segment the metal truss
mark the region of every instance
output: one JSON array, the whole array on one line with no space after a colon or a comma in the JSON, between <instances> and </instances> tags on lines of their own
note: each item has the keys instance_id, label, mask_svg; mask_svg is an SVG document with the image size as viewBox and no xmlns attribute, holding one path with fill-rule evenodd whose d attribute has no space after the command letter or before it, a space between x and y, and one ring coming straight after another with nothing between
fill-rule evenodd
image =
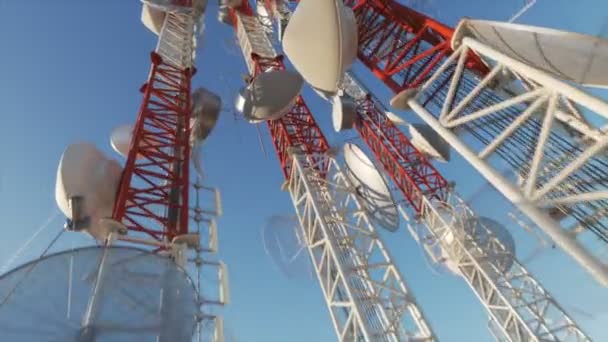
<instances>
[{"instance_id":1,"label":"metal truss","mask_svg":"<svg viewBox=\"0 0 608 342\"><path fill-rule=\"evenodd\" d=\"M345 4L353 9L357 20L359 45L358 58L367 67L394 92L398 92L403 89L418 86L427 79L442 60L451 53L450 40L453 33L453 29L437 21L400 4L395 1L371 0L344 0ZM487 67L476 56L471 55L467 61L467 66L473 70L482 73L487 71Z\"/></svg>"},{"instance_id":2,"label":"metal truss","mask_svg":"<svg viewBox=\"0 0 608 342\"><path fill-rule=\"evenodd\" d=\"M166 19L161 30L155 51L168 63L177 67L184 69L192 67L194 59L194 53L195 47L193 43L194 35L195 16L197 15L193 9L189 9L182 12L173 12L167 13Z\"/></svg>"},{"instance_id":3,"label":"metal truss","mask_svg":"<svg viewBox=\"0 0 608 342\"><path fill-rule=\"evenodd\" d=\"M426 320L393 261L358 200L355 189L333 158L326 156L321 165L329 167L324 175L314 163L320 162L300 153L293 156L293 167L288 188L308 245L308 250L340 341L431 341L435 338Z\"/></svg>"},{"instance_id":4,"label":"metal truss","mask_svg":"<svg viewBox=\"0 0 608 342\"><path fill-rule=\"evenodd\" d=\"M146 233L154 239L170 241L176 236L188 232L188 217L189 157L190 153L189 139L190 127L183 122L189 122L190 112L190 81L192 74L191 69L182 69L165 63L160 55L152 53L152 67L148 81L143 88L144 98L135 126L130 150L128 155L114 208L113 218L126 226L129 231ZM175 215L179 215L180 221L178 223Z\"/></svg>"},{"instance_id":5,"label":"metal truss","mask_svg":"<svg viewBox=\"0 0 608 342\"><path fill-rule=\"evenodd\" d=\"M308 248L338 336L341 341L363 340L367 341L434 340L433 335L395 266L364 213L350 185L333 160L326 155L329 146L303 100L300 96L291 111L280 119L268 122L269 129L301 224L308 239ZM246 7L234 12L234 23L238 39L249 70L254 75L267 71L284 69L281 56L276 54L263 27L256 17L250 15L252 11Z\"/></svg>"},{"instance_id":6,"label":"metal truss","mask_svg":"<svg viewBox=\"0 0 608 342\"><path fill-rule=\"evenodd\" d=\"M353 74L347 73L344 78L340 88L356 101L358 117L355 127L362 139L368 146L389 176L416 213L422 209L423 197L442 200L446 199L449 191L449 184L424 155L417 150L399 128L387 118L385 109L372 93L366 90Z\"/></svg>"},{"instance_id":7,"label":"metal truss","mask_svg":"<svg viewBox=\"0 0 608 342\"><path fill-rule=\"evenodd\" d=\"M608 163L605 152L608 142L608 136L599 128L588 123L583 127L574 108L583 108L587 115L595 115L602 123L608 120L608 104L578 89L496 51L470 38L464 38L461 47L441 65L432 77L420 88L403 95L402 103L408 105L498 189L562 248L584 267L604 286L608 286L608 258L602 255L608 241L608 180L604 176ZM483 77L475 77L465 70L466 57L471 50L492 62L493 69ZM493 159L494 155L506 159L517 177L510 179L500 174ZM572 121L578 122L578 131L566 130ZM466 135L476 137L478 144L466 139Z\"/></svg>"},{"instance_id":8,"label":"metal truss","mask_svg":"<svg viewBox=\"0 0 608 342\"><path fill-rule=\"evenodd\" d=\"M435 262L441 263L446 255L455 265L462 276L483 304L490 315L493 333L500 332L507 341L591 341L533 276L525 268L488 228L481 223L473 230L466 228L467 222L479 222L476 215L453 191L446 202L424 199L422 211L418 215L418 229L412 230L412 234ZM480 245L480 236L489 237ZM445 236L456 236L453 240ZM513 264L505 270L512 260Z\"/></svg>"},{"instance_id":9,"label":"metal truss","mask_svg":"<svg viewBox=\"0 0 608 342\"><path fill-rule=\"evenodd\" d=\"M347 75L342 85L344 92L358 100L360 121L357 125L362 138L368 145L408 202L424 233L418 229L412 234L438 264L447 254L451 261L456 261L456 267L489 313L495 329L509 341L584 341L589 340L574 322L521 264L516 261L507 273L500 267L505 258L515 258L487 228L483 227L482 236L490 236L490 242L480 247L462 225L477 218L473 211L464 204L449 187L444 179L420 153L403 153L403 145L417 152L401 131L395 132L386 125L393 125L386 117L380 103L368 94L352 75ZM458 235L465 234L459 241L459 248L448 245L445 238L447 234ZM392 176L405 173L407 182L400 182L403 178ZM407 143L394 144L395 137ZM454 256L447 251L457 252ZM432 187L428 184L441 185Z\"/></svg>"},{"instance_id":10,"label":"metal truss","mask_svg":"<svg viewBox=\"0 0 608 342\"><path fill-rule=\"evenodd\" d=\"M321 154L329 150L329 145L317 124L312 114L300 95L295 104L286 115L277 120L268 121L267 125L285 178L289 178L291 165L291 151L295 149L311 155ZM248 68L252 75L258 75L259 73L285 69L281 56L277 54L257 17L247 14L250 10L248 7L234 12L234 24L240 46Z\"/></svg>"},{"instance_id":11,"label":"metal truss","mask_svg":"<svg viewBox=\"0 0 608 342\"><path fill-rule=\"evenodd\" d=\"M522 211L544 230L591 272L603 285L608 285L606 256L600 256L608 248L608 204L606 200L608 181L602 174L608 163L603 154L606 123L605 112L597 113L599 100L594 99L578 108L577 100L561 95L554 97L529 92L545 86L535 82L521 72L506 69L490 68L479 56L475 48L459 56L457 65L443 71L443 76L428 88L422 105L437 116L445 111L456 110L456 103L445 109L441 105L448 96L453 97L449 102L468 101L456 111L470 112L472 107L489 108L493 115L484 110L479 117L457 118L454 113L448 120L454 119L449 128L471 147L474 143L486 147L483 157L485 161L499 159L510 166L519 179L506 182L517 185L509 190L502 186L497 188L518 205ZM450 43L453 33L451 28L393 1L361 0L346 0L357 16L359 32L359 59L382 81L395 92L418 87L430 78L453 52ZM545 121L547 129L538 143L543 122L534 110L525 113L528 119L519 119L517 125L509 126L526 109L521 106L536 105L536 111L544 110L550 103L555 103L553 118ZM472 92L482 79L488 82L473 94ZM597 114L594 121L586 118L591 111ZM534 166L536 174L531 182L528 177ZM524 179L528 179L526 190L521 190ZM458 83L450 83L456 71ZM448 94L451 85L456 88L453 94ZM433 113L431 106L437 107L439 113ZM496 145L490 145L493 141L501 141ZM561 172L564 165L571 165ZM495 107L499 103L503 103L503 107ZM510 127L509 133L501 134ZM544 144L543 149L534 148ZM491 178L502 177L497 174Z\"/></svg>"},{"instance_id":12,"label":"metal truss","mask_svg":"<svg viewBox=\"0 0 608 342\"><path fill-rule=\"evenodd\" d=\"M192 67L194 24L194 10L184 10L184 13L178 12L168 13L162 28L156 50L151 56L152 66L147 82L142 88L143 100L134 129L131 145L125 166L113 212L113 219L124 224L130 232L142 232L159 241L170 241L176 236L188 233L188 204L190 147L189 143L190 127L190 84L194 71Z\"/></svg>"},{"instance_id":13,"label":"metal truss","mask_svg":"<svg viewBox=\"0 0 608 342\"><path fill-rule=\"evenodd\" d=\"M358 118L355 127L361 136L403 195L426 232L423 236L413 233L417 240L438 263L446 255L456 262L456 267L490 314L494 334L509 341L589 341L585 335L554 300L516 259L508 271L500 268L506 257L511 261L515 258L486 227L480 235L489 236L489 243L479 246L475 237L469 234L463 226L469 220L477 217L449 188L449 184L421 153L416 149L402 132L387 118L380 102L357 81L353 75L347 73L340 88L357 102ZM457 248L446 243L445 236L450 233L460 237Z\"/></svg>"}]
</instances>

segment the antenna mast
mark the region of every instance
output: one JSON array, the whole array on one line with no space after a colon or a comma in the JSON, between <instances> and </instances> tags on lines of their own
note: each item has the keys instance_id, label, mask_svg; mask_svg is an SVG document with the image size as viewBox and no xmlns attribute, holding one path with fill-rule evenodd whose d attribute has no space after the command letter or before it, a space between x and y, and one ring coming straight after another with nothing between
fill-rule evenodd
<instances>
[{"instance_id":1,"label":"antenna mast","mask_svg":"<svg viewBox=\"0 0 608 342\"><path fill-rule=\"evenodd\" d=\"M270 133L300 224L307 241L307 247L333 322L339 341L364 340L383 340L396 341L412 338L431 341L435 339L430 327L366 214L361 211L361 205L351 185L334 158L327 142L302 97L298 95L295 105L280 119L267 121ZM281 56L276 53L262 25L249 6L247 1L229 9L230 20L225 21L235 29L248 69L254 78L268 72L285 69Z\"/></svg>"}]
</instances>

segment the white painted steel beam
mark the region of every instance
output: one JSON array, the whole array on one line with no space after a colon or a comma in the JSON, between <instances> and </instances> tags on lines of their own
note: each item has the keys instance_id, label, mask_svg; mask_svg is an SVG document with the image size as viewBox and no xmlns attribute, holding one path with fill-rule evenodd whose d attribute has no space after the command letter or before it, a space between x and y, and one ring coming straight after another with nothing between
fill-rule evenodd
<instances>
[{"instance_id":1,"label":"white painted steel beam","mask_svg":"<svg viewBox=\"0 0 608 342\"><path fill-rule=\"evenodd\" d=\"M598 254L599 250L582 242L582 236L595 233L589 229L583 234L572 234L562 227L560 223L550 216L546 206L548 202L558 205L578 205L606 199L606 183L601 180L604 175L590 170L597 170L597 160L606 161L606 149L608 145L608 134L595 127L594 134L571 142L578 150L569 154L555 148L549 138L564 136L564 131L558 131L564 115L559 99L581 107L604 119L608 118L608 107L607 103L549 75L502 54L467 36L462 41L462 46L450 57L422 87L409 98L402 98L401 103L397 103L402 109L410 108L437 132L495 187L529 217L565 251L587 270L604 286L608 286L608 260ZM462 54L466 48L484 58L493 61L493 65L520 77L525 84L535 86L529 90L522 89L521 93L507 96L508 92L489 89L495 94L500 93L502 101L485 103L479 99L473 105L459 105L460 101L467 100L473 102L465 93L455 96L449 101L451 90L466 77L468 81L489 84L489 79L476 77L463 72L460 78L452 77L449 70L463 63ZM531 144L529 151L515 150L509 152L527 158L527 163L521 164L516 171L525 181L520 184L503 176L488 160L500 148L513 138L514 133L533 119L540 123L540 130L535 139L528 138ZM475 124L481 127L488 124L480 118L492 118L505 121L505 113L500 110L518 105L516 117L509 117L506 129L496 134L488 141L484 141L481 151L468 140L462 139L456 132L467 125ZM435 89L442 77L448 79L446 96L424 97ZM430 109L430 100L441 101L436 110ZM584 173L578 172L589 166ZM599 220L608 220L606 215ZM445 108L453 108L445 113ZM596 179L596 184L588 185Z\"/></svg>"},{"instance_id":2,"label":"white painted steel beam","mask_svg":"<svg viewBox=\"0 0 608 342\"><path fill-rule=\"evenodd\" d=\"M353 186L342 172L337 162L328 156L326 160L315 165L314 159L303 155L294 155L292 172L288 188L307 243L308 251L340 341L364 340L369 341L431 341L436 340L428 323L388 252L360 203ZM316 165L329 165L325 178L321 177Z\"/></svg>"},{"instance_id":3,"label":"white painted steel beam","mask_svg":"<svg viewBox=\"0 0 608 342\"><path fill-rule=\"evenodd\" d=\"M496 256L511 254L491 231L487 231L491 242L482 247L477 244L475 237L470 235L461 225L470 220L476 219L476 215L455 193L451 193L447 202L430 201L425 198L418 220L419 227L424 229L423 233L415 233L414 237L424 248L434 261L441 263L440 258L448 255L464 279L485 307L490 316L493 332L500 331L501 337L508 341L592 341L577 325L542 286L513 255L513 265L506 271L495 263ZM460 248L454 248L444 236L455 233L465 233L461 239L454 239ZM446 252L436 255L437 250L450 251L459 251L456 256ZM465 243L474 248L464 248ZM410 229L411 232L420 230Z\"/></svg>"},{"instance_id":4,"label":"white painted steel beam","mask_svg":"<svg viewBox=\"0 0 608 342\"><path fill-rule=\"evenodd\" d=\"M516 260L508 271L504 271L495 263L497 255L505 255L509 253L498 239L490 231L486 231L492 241L485 250L476 244L475 240L462 226L466 221L476 219L476 214L452 191L446 203L424 199L422 211L416 215L419 224L425 231L424 237L413 233L414 238L437 263L447 255L451 257L460 273L490 315L493 329L498 329L499 336L507 341L591 341L586 335L520 262ZM347 74L342 86L345 92L355 99L362 99L368 91L351 74ZM454 246L448 245L445 236L449 234L455 235L465 233L461 241L456 239L462 253L450 256L449 251L439 255L432 254L437 250L454 251ZM405 221L409 221L409 216L400 208ZM476 247L467 249L462 246L465 242ZM451 220L446 220L447 215Z\"/></svg>"}]
</instances>

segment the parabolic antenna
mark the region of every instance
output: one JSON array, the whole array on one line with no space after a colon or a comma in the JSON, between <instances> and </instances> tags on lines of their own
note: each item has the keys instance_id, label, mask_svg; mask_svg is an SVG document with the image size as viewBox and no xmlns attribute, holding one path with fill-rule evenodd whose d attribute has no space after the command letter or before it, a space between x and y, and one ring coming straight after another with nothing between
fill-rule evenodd
<instances>
[{"instance_id":1,"label":"parabolic antenna","mask_svg":"<svg viewBox=\"0 0 608 342\"><path fill-rule=\"evenodd\" d=\"M285 53L295 67L309 84L322 91L333 92L337 91L344 73L355 59L357 51L357 30L356 21L352 10L344 6L341 0L308 0L300 2L292 15L284 33L282 42Z\"/></svg>"},{"instance_id":2,"label":"parabolic antenna","mask_svg":"<svg viewBox=\"0 0 608 342\"><path fill-rule=\"evenodd\" d=\"M559 78L589 86L608 87L608 41L594 36L526 25L480 20L465 19L460 21L451 40L452 48L457 48L465 37L471 37L503 53L528 65L545 71Z\"/></svg>"},{"instance_id":3,"label":"parabolic antenna","mask_svg":"<svg viewBox=\"0 0 608 342\"><path fill-rule=\"evenodd\" d=\"M303 84L303 80L301 76L295 72L284 70L263 73L257 76L249 86L245 89L244 93L239 95L244 98L243 105L243 114L246 119L251 122L255 122L279 119L288 112L294 104L301 90ZM237 105L240 100L237 99Z\"/></svg>"},{"instance_id":4,"label":"parabolic antenna","mask_svg":"<svg viewBox=\"0 0 608 342\"><path fill-rule=\"evenodd\" d=\"M204 88L199 88L193 92L191 97L192 107L191 130L191 134L190 138L191 144L198 141L204 141L208 136L215 126L219 117L219 113L221 112L222 102L220 97L214 93Z\"/></svg>"},{"instance_id":5,"label":"parabolic antenna","mask_svg":"<svg viewBox=\"0 0 608 342\"><path fill-rule=\"evenodd\" d=\"M150 6L148 3L144 2L142 7L141 20L144 26L157 35L160 33L165 18L166 12L161 9L157 7Z\"/></svg>"},{"instance_id":6,"label":"parabolic antenna","mask_svg":"<svg viewBox=\"0 0 608 342\"><path fill-rule=\"evenodd\" d=\"M56 181L55 196L58 207L70 220L79 221L85 220L89 222L80 227L97 239L104 240L109 232L98 221L103 218L111 217L116 193L120 182L122 169L116 161L107 159L94 145L87 143L70 144L62 155L58 168ZM79 217L73 217L73 211L70 205L70 200L75 197L81 198L82 202L79 206Z\"/></svg>"},{"instance_id":7,"label":"parabolic antenna","mask_svg":"<svg viewBox=\"0 0 608 342\"><path fill-rule=\"evenodd\" d=\"M356 188L363 205L371 220L375 223L390 231L396 231L399 226L399 217L395 202L384 178L373 163L357 145L348 142L344 147L344 158L350 180Z\"/></svg>"},{"instance_id":8,"label":"parabolic antenna","mask_svg":"<svg viewBox=\"0 0 608 342\"><path fill-rule=\"evenodd\" d=\"M326 101L331 102L332 102L333 97L337 96L339 92L338 91L332 92L330 92L318 89L314 87L312 87L313 91L319 95L319 97L320 97Z\"/></svg>"},{"instance_id":9,"label":"parabolic antenna","mask_svg":"<svg viewBox=\"0 0 608 342\"><path fill-rule=\"evenodd\" d=\"M307 250L307 244L301 228L296 217L288 216L271 216L261 230L263 246L266 253L283 274L289 278L312 278L312 269Z\"/></svg>"},{"instance_id":10,"label":"parabolic antenna","mask_svg":"<svg viewBox=\"0 0 608 342\"><path fill-rule=\"evenodd\" d=\"M357 116L357 111L356 104L354 100L348 96L344 95L345 96L334 96L332 100L332 119L334 130L338 132L352 128L356 120Z\"/></svg>"},{"instance_id":11,"label":"parabolic antenna","mask_svg":"<svg viewBox=\"0 0 608 342\"><path fill-rule=\"evenodd\" d=\"M110 135L110 143L113 149L124 158L127 158L129 153L130 145L133 135L133 126L130 124L123 124L113 129ZM138 154L137 159L142 158Z\"/></svg>"},{"instance_id":12,"label":"parabolic antenna","mask_svg":"<svg viewBox=\"0 0 608 342\"><path fill-rule=\"evenodd\" d=\"M11 341L171 341L188 342L192 340L198 309L198 295L189 276L170 259L146 251L123 247L87 247L53 254L21 266L0 277L0 301L3 305L0 311L0 341ZM88 323L85 318L89 305L91 305L91 315ZM92 300L93 288L98 285L94 301Z\"/></svg>"},{"instance_id":13,"label":"parabolic antenna","mask_svg":"<svg viewBox=\"0 0 608 342\"><path fill-rule=\"evenodd\" d=\"M448 162L450 159L450 145L436 132L429 126L424 124L409 124L408 126L411 137L412 137L411 142L420 152L436 160L443 162Z\"/></svg>"},{"instance_id":14,"label":"parabolic antenna","mask_svg":"<svg viewBox=\"0 0 608 342\"><path fill-rule=\"evenodd\" d=\"M464 254L464 249L468 250L472 256L483 262L481 266L490 277L497 277L508 272L513 264L515 256L515 245L513 237L510 233L503 225L496 221L486 217L472 217L452 226L454 229L443 237L446 244L449 246L445 256L447 268L455 274L460 274L457 264ZM465 238L465 234L473 237L474 243L469 239ZM497 239L500 244L496 243L493 237ZM494 266L489 265L484 261L487 261ZM483 253L478 250L477 248L481 249ZM461 243L456 243L458 239Z\"/></svg>"}]
</instances>

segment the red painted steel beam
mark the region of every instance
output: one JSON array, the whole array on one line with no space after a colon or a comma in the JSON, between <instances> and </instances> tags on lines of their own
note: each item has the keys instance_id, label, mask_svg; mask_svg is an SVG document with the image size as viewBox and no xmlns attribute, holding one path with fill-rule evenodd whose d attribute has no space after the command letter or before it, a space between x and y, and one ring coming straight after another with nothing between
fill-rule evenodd
<instances>
[{"instance_id":1,"label":"red painted steel beam","mask_svg":"<svg viewBox=\"0 0 608 342\"><path fill-rule=\"evenodd\" d=\"M318 164L325 159L320 156L329 150L329 145L326 139L308 107L301 96L298 96L294 105L289 112L279 119L267 121L269 132L285 179L288 180L291 173L292 161L291 157L292 153L303 153L312 157L313 162L316 167L320 167L321 172L325 171L326 167ZM284 70L283 56L279 56L274 58L266 58L253 54L251 57L255 64L254 77L261 73L273 70ZM247 0L243 0L241 7L234 9L246 15L253 15L253 10ZM233 11L230 12L235 32L237 28L237 20L235 20Z\"/></svg>"},{"instance_id":2,"label":"red painted steel beam","mask_svg":"<svg viewBox=\"0 0 608 342\"><path fill-rule=\"evenodd\" d=\"M311 156L314 164L318 166L319 161L325 160L320 155L325 153L329 149L329 145L308 107L301 96L297 97L295 105L281 119L266 121L285 179L289 178L292 164L291 155L294 152L300 152ZM256 66L255 75L272 70L284 70L283 56L270 59L254 55L252 57ZM322 166L321 171L326 170Z\"/></svg>"},{"instance_id":3,"label":"red painted steel beam","mask_svg":"<svg viewBox=\"0 0 608 342\"><path fill-rule=\"evenodd\" d=\"M449 184L424 156L414 147L409 139L386 117L385 113L379 110L370 96L364 101L358 104L358 120L355 127L359 134L374 154L386 172L391 178L415 211L419 213L423 207L422 202L424 196L430 199L446 200L449 188Z\"/></svg>"},{"instance_id":4,"label":"red painted steel beam","mask_svg":"<svg viewBox=\"0 0 608 342\"><path fill-rule=\"evenodd\" d=\"M440 62L452 53L450 41L455 30L427 16L391 0L345 0L345 4L353 9L357 20L359 43L358 57L363 64L371 70L373 74L386 84L390 89L396 93L404 89L416 87L420 85L429 77ZM467 67L474 72L481 74L487 73L488 69L478 56L471 53L468 58Z\"/></svg>"},{"instance_id":5,"label":"red painted steel beam","mask_svg":"<svg viewBox=\"0 0 608 342\"><path fill-rule=\"evenodd\" d=\"M190 86L193 69L181 69L163 62L161 56L153 52L151 55L152 65L147 83L142 87L143 99L134 129L132 141L115 202L112 218L123 223L129 231L144 233L159 241L171 241L175 236L188 233L188 206L190 147L189 143L190 129Z\"/></svg>"}]
</instances>

